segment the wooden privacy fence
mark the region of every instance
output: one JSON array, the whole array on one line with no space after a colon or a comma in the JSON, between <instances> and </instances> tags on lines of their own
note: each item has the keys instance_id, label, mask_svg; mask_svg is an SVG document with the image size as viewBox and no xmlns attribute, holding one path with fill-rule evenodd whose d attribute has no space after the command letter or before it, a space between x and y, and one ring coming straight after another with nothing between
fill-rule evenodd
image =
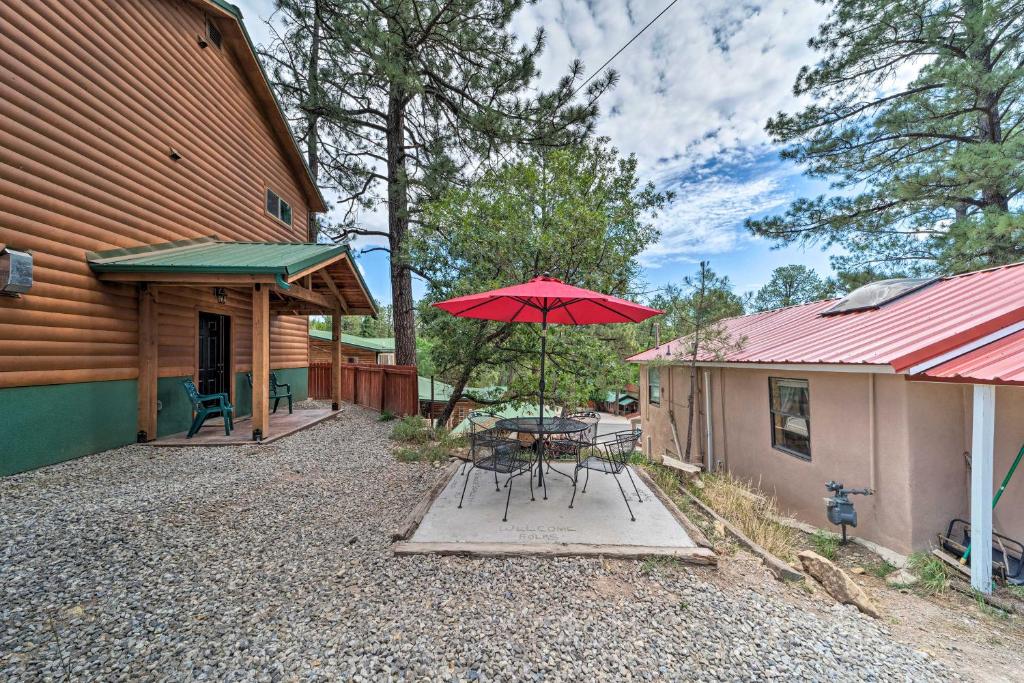
<instances>
[{"instance_id":1,"label":"wooden privacy fence","mask_svg":"<svg viewBox=\"0 0 1024 683\"><path fill-rule=\"evenodd\" d=\"M395 415L414 415L418 413L418 379L416 366L353 364L346 363L341 365L341 400L381 411L387 411ZM315 362L309 365L309 390L312 398L331 400L331 363Z\"/></svg>"}]
</instances>

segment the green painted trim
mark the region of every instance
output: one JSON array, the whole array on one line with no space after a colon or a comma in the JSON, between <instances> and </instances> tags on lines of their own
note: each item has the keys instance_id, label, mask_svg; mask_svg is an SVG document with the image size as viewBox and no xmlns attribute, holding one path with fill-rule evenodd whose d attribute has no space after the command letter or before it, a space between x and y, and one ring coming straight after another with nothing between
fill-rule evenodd
<instances>
[{"instance_id":1,"label":"green painted trim","mask_svg":"<svg viewBox=\"0 0 1024 683\"><path fill-rule=\"evenodd\" d=\"M184 376L180 377L163 377L158 379L157 396L160 406L157 413L157 438L187 431L191 425L192 417L192 406L182 384L183 380L192 376Z\"/></svg>"},{"instance_id":2,"label":"green painted trim","mask_svg":"<svg viewBox=\"0 0 1024 683\"><path fill-rule=\"evenodd\" d=\"M137 380L118 380L114 381L93 382L0 389L0 411L4 425L0 450L0 477L61 462L135 442L137 431Z\"/></svg>"}]
</instances>

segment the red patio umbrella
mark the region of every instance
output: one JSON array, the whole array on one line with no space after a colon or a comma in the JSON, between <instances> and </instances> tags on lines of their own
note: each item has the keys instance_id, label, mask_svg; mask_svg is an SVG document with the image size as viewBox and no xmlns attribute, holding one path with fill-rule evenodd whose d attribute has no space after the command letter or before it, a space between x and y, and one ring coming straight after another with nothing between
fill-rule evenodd
<instances>
[{"instance_id":1,"label":"red patio umbrella","mask_svg":"<svg viewBox=\"0 0 1024 683\"><path fill-rule=\"evenodd\" d=\"M454 316L508 322L541 323L540 412L539 421L540 435L540 461L543 465L543 439L546 339L546 332L548 323L578 325L639 322L663 312L656 309L597 292L565 284L560 280L546 275L536 277L525 283L476 294L467 295L432 304Z\"/></svg>"}]
</instances>

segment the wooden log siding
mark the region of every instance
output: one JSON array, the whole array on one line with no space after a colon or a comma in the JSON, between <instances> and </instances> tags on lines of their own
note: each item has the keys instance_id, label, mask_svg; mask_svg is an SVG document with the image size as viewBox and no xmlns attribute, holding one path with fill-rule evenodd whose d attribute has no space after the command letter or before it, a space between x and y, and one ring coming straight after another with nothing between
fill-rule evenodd
<instances>
[{"instance_id":1,"label":"wooden log siding","mask_svg":"<svg viewBox=\"0 0 1024 683\"><path fill-rule=\"evenodd\" d=\"M211 235L238 241L304 241L308 203L291 164L250 87L232 43L200 49L195 36L205 34L205 10L182 0L153 0L141 3L106 0L10 0L0 4L0 244L34 251L35 284L27 296L0 301L0 387L136 378L138 370L137 294L134 285L100 284L85 262L84 252ZM248 370L251 364L251 297L246 289L229 291L227 305L217 306L211 288L158 287L159 375L174 376L194 373L197 309L231 314L235 370ZM273 319L271 366L301 367L307 364L305 317ZM268 186L293 206L291 227L266 213L263 200ZM178 162L169 157L171 147L183 156Z\"/></svg>"}]
</instances>

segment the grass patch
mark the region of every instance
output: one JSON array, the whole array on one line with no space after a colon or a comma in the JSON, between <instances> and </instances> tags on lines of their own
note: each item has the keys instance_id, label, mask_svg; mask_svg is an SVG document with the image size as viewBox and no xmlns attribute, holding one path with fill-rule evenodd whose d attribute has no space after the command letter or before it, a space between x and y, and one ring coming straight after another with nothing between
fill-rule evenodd
<instances>
[{"instance_id":1,"label":"grass patch","mask_svg":"<svg viewBox=\"0 0 1024 683\"><path fill-rule=\"evenodd\" d=\"M897 570L897 566L886 560L882 560L882 561L870 564L864 568L867 573L880 579L884 579Z\"/></svg>"},{"instance_id":2,"label":"grass patch","mask_svg":"<svg viewBox=\"0 0 1024 683\"><path fill-rule=\"evenodd\" d=\"M909 571L919 577L919 583L914 587L927 594L934 594L945 593L949 587L949 570L943 561L929 553L923 552L918 552L913 554L908 558L907 567Z\"/></svg>"},{"instance_id":3,"label":"grass patch","mask_svg":"<svg viewBox=\"0 0 1024 683\"><path fill-rule=\"evenodd\" d=\"M651 575L662 569L678 567L680 563L678 559L671 557L647 557L641 562L640 573L645 576Z\"/></svg>"},{"instance_id":4,"label":"grass patch","mask_svg":"<svg viewBox=\"0 0 1024 683\"><path fill-rule=\"evenodd\" d=\"M394 426L392 432L392 439L403 443L418 444L423 444L432 440L433 434L433 430L429 428L423 419L417 416L407 416L397 421Z\"/></svg>"},{"instance_id":5,"label":"grass patch","mask_svg":"<svg viewBox=\"0 0 1024 683\"><path fill-rule=\"evenodd\" d=\"M392 438L406 445L394 451L396 459L404 463L422 462L437 463L446 461L455 455L454 451L466 445L467 437L463 435L454 435L445 429L432 429L421 419L411 415L396 422L392 432Z\"/></svg>"},{"instance_id":6,"label":"grass patch","mask_svg":"<svg viewBox=\"0 0 1024 683\"><path fill-rule=\"evenodd\" d=\"M799 533L794 529L783 525L777 521L778 512L775 499L764 495L747 482L735 478L726 472L702 475L703 488L692 488L691 492L723 517L742 531L745 535L770 553L786 561L794 560L799 547Z\"/></svg>"},{"instance_id":7,"label":"grass patch","mask_svg":"<svg viewBox=\"0 0 1024 683\"><path fill-rule=\"evenodd\" d=\"M840 539L835 535L819 529L811 536L811 543L816 553L830 560L835 560L840 543Z\"/></svg>"},{"instance_id":8,"label":"grass patch","mask_svg":"<svg viewBox=\"0 0 1024 683\"><path fill-rule=\"evenodd\" d=\"M431 443L414 448L406 447L396 449L395 456L400 462L408 463L423 462L446 462L451 456L451 449L437 443Z\"/></svg>"},{"instance_id":9,"label":"grass patch","mask_svg":"<svg viewBox=\"0 0 1024 683\"><path fill-rule=\"evenodd\" d=\"M1024 600L1024 585L1006 585L1005 589L1011 596L1019 600Z\"/></svg>"},{"instance_id":10,"label":"grass patch","mask_svg":"<svg viewBox=\"0 0 1024 683\"><path fill-rule=\"evenodd\" d=\"M386 422L395 420L396 416L388 410L383 410L378 419L382 422Z\"/></svg>"}]
</instances>

